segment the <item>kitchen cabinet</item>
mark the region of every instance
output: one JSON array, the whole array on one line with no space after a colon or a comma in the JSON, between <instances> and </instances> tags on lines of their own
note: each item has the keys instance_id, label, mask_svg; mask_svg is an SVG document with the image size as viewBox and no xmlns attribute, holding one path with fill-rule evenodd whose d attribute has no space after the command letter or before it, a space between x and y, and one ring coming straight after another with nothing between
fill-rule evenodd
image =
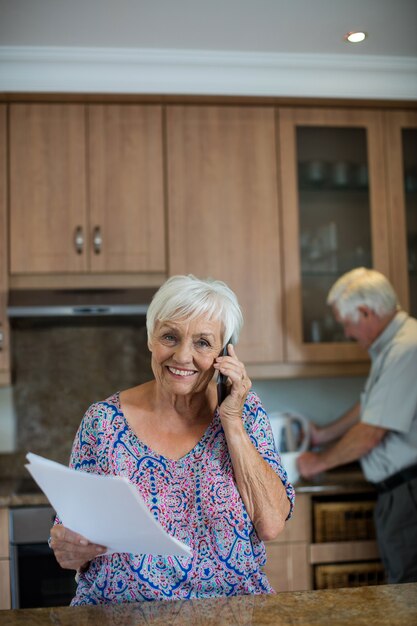
<instances>
[{"instance_id":1,"label":"kitchen cabinet","mask_svg":"<svg viewBox=\"0 0 417 626\"><path fill-rule=\"evenodd\" d=\"M192 273L200 277L210 277L223 280L235 291L243 310L245 323L238 351L240 358L249 362L281 362L283 355L283 329L281 303L280 233L278 199L275 113L273 107L201 106L172 106L167 107L168 246L170 274Z\"/></svg>"},{"instance_id":2,"label":"kitchen cabinet","mask_svg":"<svg viewBox=\"0 0 417 626\"><path fill-rule=\"evenodd\" d=\"M167 156L169 236L169 274L191 273L201 277L211 277L225 281L236 293L242 307L245 322L239 346L239 357L252 363L282 361L282 333L280 235L278 212L277 164L275 142L275 116L273 108L209 106L168 106L167 111Z\"/></svg>"},{"instance_id":3,"label":"kitchen cabinet","mask_svg":"<svg viewBox=\"0 0 417 626\"><path fill-rule=\"evenodd\" d=\"M276 591L299 591L315 589L355 586L366 584L379 584L385 581L385 573L379 558L378 548L375 538L373 515L375 493L364 483L360 487L326 486L322 488L323 495L316 496L314 486L304 488L297 492L293 517L287 522L284 530L277 539L266 544L267 560L264 570L271 584Z\"/></svg>"},{"instance_id":4,"label":"kitchen cabinet","mask_svg":"<svg viewBox=\"0 0 417 626\"><path fill-rule=\"evenodd\" d=\"M392 265L392 276L402 307L417 318L417 113L413 111L386 112L385 117L387 131L386 142L387 174L390 211L391 253Z\"/></svg>"},{"instance_id":5,"label":"kitchen cabinet","mask_svg":"<svg viewBox=\"0 0 417 626\"><path fill-rule=\"evenodd\" d=\"M6 508L0 508L0 610L11 608L10 570L9 539L9 516L8 518L9 510Z\"/></svg>"},{"instance_id":6,"label":"kitchen cabinet","mask_svg":"<svg viewBox=\"0 0 417 626\"><path fill-rule=\"evenodd\" d=\"M277 592L288 591L299 591L312 589L312 573L309 561L309 549L312 535L311 512L311 503L309 494L297 494L294 515L286 524L284 531L273 541L266 543L267 561L264 570L272 586Z\"/></svg>"},{"instance_id":7,"label":"kitchen cabinet","mask_svg":"<svg viewBox=\"0 0 417 626\"><path fill-rule=\"evenodd\" d=\"M282 108L279 112L279 143L281 170L285 307L287 328L284 359L294 362L364 361L368 356L356 344L346 341L341 330L335 323L326 301L327 292L339 276L357 266L372 266L390 277L388 208L384 153L384 121L382 111L347 109Z\"/></svg>"},{"instance_id":8,"label":"kitchen cabinet","mask_svg":"<svg viewBox=\"0 0 417 626\"><path fill-rule=\"evenodd\" d=\"M246 320L238 350L252 378L367 374L369 357L355 342L346 341L325 300L329 289L341 273L360 265L375 267L391 278L404 308L417 315L416 111L381 108L291 106L284 103L205 102L153 99L151 104L133 98L118 101L102 98L83 102L9 102L9 106L10 249L9 287L114 287L162 284L167 274L190 273L225 280L237 294Z\"/></svg>"},{"instance_id":9,"label":"kitchen cabinet","mask_svg":"<svg viewBox=\"0 0 417 626\"><path fill-rule=\"evenodd\" d=\"M0 105L0 385L6 385L10 383L9 327L6 313L8 284L8 247L6 197L7 199L6 184L7 177L6 150L6 109L5 105Z\"/></svg>"},{"instance_id":10,"label":"kitchen cabinet","mask_svg":"<svg viewBox=\"0 0 417 626\"><path fill-rule=\"evenodd\" d=\"M161 106L104 104L54 104L16 103L10 105L10 191L11 275L46 275L78 273L116 273L165 272L165 237L162 147L162 113Z\"/></svg>"}]
</instances>

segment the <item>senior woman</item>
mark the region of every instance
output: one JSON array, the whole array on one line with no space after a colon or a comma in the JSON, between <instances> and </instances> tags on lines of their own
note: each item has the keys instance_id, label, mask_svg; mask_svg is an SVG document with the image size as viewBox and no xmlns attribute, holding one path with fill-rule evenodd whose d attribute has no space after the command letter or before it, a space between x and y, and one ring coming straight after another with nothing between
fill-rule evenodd
<instances>
[{"instance_id":1,"label":"senior woman","mask_svg":"<svg viewBox=\"0 0 417 626\"><path fill-rule=\"evenodd\" d=\"M251 383L235 349L242 323L242 314L235 295L222 281L202 280L191 275L171 277L155 294L147 313L148 342L154 379L144 384L116 393L104 401L93 404L84 416L74 441L70 466L81 471L125 476L135 485L147 506L168 533L190 546L192 558L143 554L102 554L106 550L58 523L51 530L51 545L60 566L78 570L78 588L71 605L150 600L198 598L247 594L274 593L261 567L265 564L264 540L271 540L281 532L293 506L294 493L275 449L269 421L257 395L250 391ZM227 377L229 392L219 407L214 375L217 371ZM225 345L228 353L221 355Z\"/></svg>"}]
</instances>

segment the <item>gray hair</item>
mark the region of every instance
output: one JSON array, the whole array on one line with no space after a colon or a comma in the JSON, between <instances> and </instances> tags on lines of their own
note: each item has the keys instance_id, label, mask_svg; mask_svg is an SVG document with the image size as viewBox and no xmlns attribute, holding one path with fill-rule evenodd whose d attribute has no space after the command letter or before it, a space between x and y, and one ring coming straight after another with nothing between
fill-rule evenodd
<instances>
[{"instance_id":1,"label":"gray hair","mask_svg":"<svg viewBox=\"0 0 417 626\"><path fill-rule=\"evenodd\" d=\"M361 267L350 271L341 276L335 283L330 290L327 299L327 303L336 307L341 318L344 319L348 318L355 322L359 320L359 314L358 307L365 306L372 310L380 317L384 317L400 309L397 296L392 286L386 277L376 270Z\"/></svg>"},{"instance_id":2,"label":"gray hair","mask_svg":"<svg viewBox=\"0 0 417 626\"><path fill-rule=\"evenodd\" d=\"M159 289L154 296L148 309L146 321L148 340L152 336L157 321L164 322L185 317L193 319L205 314L209 319L221 320L223 328L223 346L229 342L236 344L238 340L243 323L243 316L236 296L232 290L222 281L210 279L201 280L190 274L188 275L179 275L169 278Z\"/></svg>"}]
</instances>

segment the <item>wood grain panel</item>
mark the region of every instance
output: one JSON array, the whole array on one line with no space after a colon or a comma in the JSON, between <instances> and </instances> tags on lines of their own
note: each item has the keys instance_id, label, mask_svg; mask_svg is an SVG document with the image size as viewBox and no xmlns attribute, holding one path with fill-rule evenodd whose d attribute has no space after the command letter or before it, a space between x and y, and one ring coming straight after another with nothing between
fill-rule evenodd
<instances>
[{"instance_id":1,"label":"wood grain panel","mask_svg":"<svg viewBox=\"0 0 417 626\"><path fill-rule=\"evenodd\" d=\"M404 188L404 166L402 136L402 130L408 128L417 128L417 112L408 111L386 112L385 115L387 134L386 149L390 219L391 252L392 270L391 277L402 307L408 312L410 308L410 300L408 276L407 241L406 230L406 206Z\"/></svg>"},{"instance_id":2,"label":"wood grain panel","mask_svg":"<svg viewBox=\"0 0 417 626\"><path fill-rule=\"evenodd\" d=\"M12 104L10 108L10 195L11 273L51 273L83 271L86 267L86 253L77 254L74 245L75 228L81 227L86 235L85 126L84 105L66 104Z\"/></svg>"},{"instance_id":3,"label":"wood grain panel","mask_svg":"<svg viewBox=\"0 0 417 626\"><path fill-rule=\"evenodd\" d=\"M0 508L0 558L9 558L9 510L6 508Z\"/></svg>"},{"instance_id":4,"label":"wood grain panel","mask_svg":"<svg viewBox=\"0 0 417 626\"><path fill-rule=\"evenodd\" d=\"M374 541L347 541L345 542L334 542L315 544L311 544L310 549L310 561L312 564L319 563L331 563L345 561L359 561L376 559L380 558L377 543Z\"/></svg>"},{"instance_id":5,"label":"wood grain panel","mask_svg":"<svg viewBox=\"0 0 417 626\"><path fill-rule=\"evenodd\" d=\"M99 228L103 240L101 253L97 253L91 243L91 270L101 272L166 272L163 164L162 112L161 106L109 105L92 105L88 107L89 170L90 242L95 228Z\"/></svg>"},{"instance_id":6,"label":"wood grain panel","mask_svg":"<svg viewBox=\"0 0 417 626\"><path fill-rule=\"evenodd\" d=\"M169 274L192 273L200 277L210 277L223 280L235 291L242 307L245 323L238 351L240 358L252 362L282 362L282 316L277 179L277 165L275 143L275 117L273 108L169 106L167 112Z\"/></svg>"},{"instance_id":7,"label":"wood grain panel","mask_svg":"<svg viewBox=\"0 0 417 626\"><path fill-rule=\"evenodd\" d=\"M6 174L7 170L6 159L6 105L0 105L0 331L1 335L0 354L0 384L8 384L10 380L10 371L9 330L9 324L6 311L8 284L8 236L7 205Z\"/></svg>"},{"instance_id":8,"label":"wood grain panel","mask_svg":"<svg viewBox=\"0 0 417 626\"><path fill-rule=\"evenodd\" d=\"M276 592L291 591L302 591L312 589L312 578L311 568L308 562L308 543L269 543L266 544L267 558L267 562L263 569L264 569L269 581Z\"/></svg>"}]
</instances>

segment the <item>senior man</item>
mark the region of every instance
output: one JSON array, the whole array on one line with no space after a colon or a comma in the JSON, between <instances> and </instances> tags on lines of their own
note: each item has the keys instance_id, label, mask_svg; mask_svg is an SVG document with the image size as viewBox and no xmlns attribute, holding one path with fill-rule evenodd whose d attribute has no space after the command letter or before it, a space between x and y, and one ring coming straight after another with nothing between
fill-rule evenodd
<instances>
[{"instance_id":1,"label":"senior man","mask_svg":"<svg viewBox=\"0 0 417 626\"><path fill-rule=\"evenodd\" d=\"M346 337L354 339L369 352L372 364L369 376L359 402L337 420L324 427L312 426L312 444L324 447L318 452L307 452L300 456L298 462L300 473L307 479L321 472L356 460L360 461L366 479L375 484L378 495L375 511L375 523L380 554L390 583L417 581L417 321L400 309L395 291L384 275L372 269L358 268L343 275L331 288L327 301L332 307L336 320L343 325Z\"/></svg>"}]
</instances>

